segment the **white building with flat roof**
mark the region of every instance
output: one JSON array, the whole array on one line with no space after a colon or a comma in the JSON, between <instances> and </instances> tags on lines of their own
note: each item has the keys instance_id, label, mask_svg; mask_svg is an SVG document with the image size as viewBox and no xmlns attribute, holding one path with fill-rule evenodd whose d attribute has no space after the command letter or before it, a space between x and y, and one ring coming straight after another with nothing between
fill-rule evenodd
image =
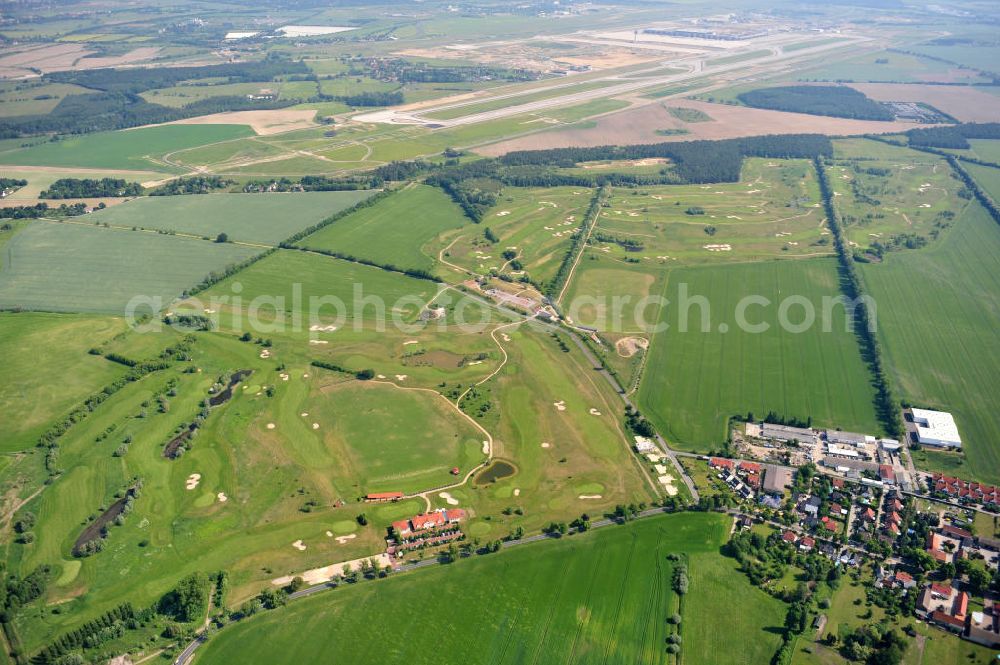
<instances>
[{"instance_id":1,"label":"white building with flat roof","mask_svg":"<svg viewBox=\"0 0 1000 665\"><path fill-rule=\"evenodd\" d=\"M914 408L911 411L918 438L919 443L935 447L952 448L960 448L962 444L955 421L950 413Z\"/></svg>"}]
</instances>

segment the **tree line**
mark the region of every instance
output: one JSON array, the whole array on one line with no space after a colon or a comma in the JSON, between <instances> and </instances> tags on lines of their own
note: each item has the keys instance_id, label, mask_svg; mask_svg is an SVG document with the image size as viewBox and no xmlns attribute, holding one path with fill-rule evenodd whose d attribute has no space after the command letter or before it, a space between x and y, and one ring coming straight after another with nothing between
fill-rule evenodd
<instances>
[{"instance_id":1,"label":"tree line","mask_svg":"<svg viewBox=\"0 0 1000 665\"><path fill-rule=\"evenodd\" d=\"M833 192L822 160L817 156L814 162L829 228L834 239L834 244L840 267L843 289L847 298L861 302L855 310L854 328L861 341L864 353L873 374L876 393L875 405L877 414L887 433L894 438L900 438L904 432L899 412L899 403L894 397L882 357L880 342L877 338L867 301L862 298L864 290L857 266L843 233L833 202Z\"/></svg>"},{"instance_id":2,"label":"tree line","mask_svg":"<svg viewBox=\"0 0 1000 665\"><path fill-rule=\"evenodd\" d=\"M952 126L943 127L919 128L908 130L906 134L910 147L927 147L953 149L970 149L969 139L1000 139L1000 123L963 123Z\"/></svg>"},{"instance_id":3,"label":"tree line","mask_svg":"<svg viewBox=\"0 0 1000 665\"><path fill-rule=\"evenodd\" d=\"M128 182L123 179L106 177L98 179L61 178L55 181L45 190L39 194L39 198L48 199L94 198L141 196L144 189L138 182Z\"/></svg>"},{"instance_id":4,"label":"tree line","mask_svg":"<svg viewBox=\"0 0 1000 665\"><path fill-rule=\"evenodd\" d=\"M210 193L230 187L235 182L218 176L193 176L174 179L149 192L149 196L189 195Z\"/></svg>"}]
</instances>

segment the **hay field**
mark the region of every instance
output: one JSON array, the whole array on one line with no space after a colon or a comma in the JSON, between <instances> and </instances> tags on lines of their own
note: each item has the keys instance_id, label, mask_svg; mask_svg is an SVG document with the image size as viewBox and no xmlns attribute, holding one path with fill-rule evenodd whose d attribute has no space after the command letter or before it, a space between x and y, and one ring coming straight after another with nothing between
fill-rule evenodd
<instances>
[{"instance_id":1,"label":"hay field","mask_svg":"<svg viewBox=\"0 0 1000 665\"><path fill-rule=\"evenodd\" d=\"M322 657L333 663L434 663L445 651L454 662L479 663L668 663L664 643L669 627L663 618L676 610L677 600L670 588L669 552L685 552L689 558L693 592L684 604L684 661L699 665L729 665L758 663L777 647L777 637L764 629L780 623L784 605L750 586L717 551L727 524L715 515L680 515L654 518L620 528L608 528L556 542L540 543L380 582L339 589L239 625L210 641L200 657L207 663L233 662L249 658L314 660ZM711 619L722 611L724 597L733 616L727 630L748 647L721 660ZM373 632L391 624L395 639L376 639ZM739 592L730 596L712 591L723 588Z\"/></svg>"},{"instance_id":2,"label":"hay field","mask_svg":"<svg viewBox=\"0 0 1000 665\"><path fill-rule=\"evenodd\" d=\"M813 424L876 434L880 429L873 406L874 392L854 333L845 329L844 307L832 308L828 333L823 331L822 298L840 295L835 262L833 258L672 269L663 295L671 301L661 317L671 327L654 335L639 392L639 405L671 443L682 449L697 451L716 449L726 440L726 418L751 411L760 416L772 410L785 417L812 418ZM779 326L780 302L791 297L808 301L816 310L816 324L802 331ZM764 332L750 332L739 327L737 304L745 296L765 297L771 304L750 306L745 313L748 324L768 324ZM694 304L684 309L680 293L686 287L689 298L704 297L709 309ZM803 305L794 305L787 313L788 321L796 325L804 322ZM708 332L704 332L702 315L708 311ZM684 332L682 316L687 311L688 329Z\"/></svg>"},{"instance_id":3,"label":"hay field","mask_svg":"<svg viewBox=\"0 0 1000 665\"><path fill-rule=\"evenodd\" d=\"M680 265L802 257L832 254L832 244L825 226L815 174L811 162L804 160L746 159L743 166L740 182L702 185L672 185L635 188L615 188L606 208L602 210L591 240L591 251L619 261L639 261L659 268ZM636 243L626 248L625 242Z\"/></svg>"},{"instance_id":4,"label":"hay field","mask_svg":"<svg viewBox=\"0 0 1000 665\"><path fill-rule=\"evenodd\" d=\"M244 260L259 252L258 248L149 233L106 229L82 224L33 221L22 230L4 247L5 255L0 275L0 307L44 310L113 313L121 314L131 298L140 295L160 299L164 308L186 289L195 285L210 272Z\"/></svg>"},{"instance_id":5,"label":"hay field","mask_svg":"<svg viewBox=\"0 0 1000 665\"><path fill-rule=\"evenodd\" d=\"M875 100L882 101L909 101L926 103L962 122L1000 122L1000 110L996 102L996 95L975 87L963 86L928 85L884 83L864 83L851 86Z\"/></svg>"},{"instance_id":6,"label":"hay field","mask_svg":"<svg viewBox=\"0 0 1000 665\"><path fill-rule=\"evenodd\" d=\"M478 274L498 273L517 277L526 272L535 282L544 283L554 276L583 220L584 215L593 197L593 190L581 187L523 188L507 187L502 190L498 203L485 214L481 223L447 235L442 243L444 260ZM503 252L514 252L522 267L518 271L503 256ZM486 227L499 239L496 243L489 242L483 234Z\"/></svg>"},{"instance_id":7,"label":"hay field","mask_svg":"<svg viewBox=\"0 0 1000 665\"><path fill-rule=\"evenodd\" d=\"M237 125L178 126L172 125L113 132L104 132L71 137L26 148L15 148L0 152L0 164L13 165L75 167L106 169L148 170L176 173L178 168L160 161L158 157L170 152L190 147L247 136L253 133L249 128Z\"/></svg>"},{"instance_id":8,"label":"hay field","mask_svg":"<svg viewBox=\"0 0 1000 665\"><path fill-rule=\"evenodd\" d=\"M214 238L220 233L226 233L231 241L275 245L291 235L365 199L371 195L372 191L345 191L250 194L212 194L185 196L162 196L137 198L124 205L93 213L86 218L88 222L126 228L152 229Z\"/></svg>"},{"instance_id":9,"label":"hay field","mask_svg":"<svg viewBox=\"0 0 1000 665\"><path fill-rule=\"evenodd\" d=\"M442 190L426 185L408 186L371 206L365 207L303 239L297 244L311 249L326 250L382 264L389 264L404 269L430 270L435 265L437 240L443 234L471 223Z\"/></svg>"},{"instance_id":10,"label":"hay field","mask_svg":"<svg viewBox=\"0 0 1000 665\"><path fill-rule=\"evenodd\" d=\"M97 356L89 355L86 350L126 330L124 321L116 318L23 312L0 314L0 354L5 359L0 368L0 412L19 415L5 420L1 451L6 452L26 449L34 445L49 423L70 410L77 402L124 373L126 369ZM45 349L45 354L39 354L38 349Z\"/></svg>"},{"instance_id":11,"label":"hay field","mask_svg":"<svg viewBox=\"0 0 1000 665\"><path fill-rule=\"evenodd\" d=\"M965 463L952 471L963 477L974 477L989 483L1000 482L1000 426L995 416L1000 392L1000 352L996 331L1000 326L1000 278L994 268L1000 247L1000 229L979 205L970 205L942 241L927 249L890 255L884 263L862 266L863 279L878 305L879 334L899 396L915 403L953 412L964 443Z\"/></svg>"}]
</instances>

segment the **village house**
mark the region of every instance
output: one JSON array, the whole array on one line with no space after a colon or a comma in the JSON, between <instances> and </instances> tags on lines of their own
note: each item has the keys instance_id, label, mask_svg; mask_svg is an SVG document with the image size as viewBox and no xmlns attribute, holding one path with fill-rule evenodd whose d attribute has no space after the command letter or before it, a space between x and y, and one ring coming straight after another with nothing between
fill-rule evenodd
<instances>
[{"instance_id":1,"label":"village house","mask_svg":"<svg viewBox=\"0 0 1000 665\"><path fill-rule=\"evenodd\" d=\"M918 608L926 619L952 632L964 632L969 602L969 596L966 592L958 590L947 584L931 583L924 590L918 602Z\"/></svg>"}]
</instances>

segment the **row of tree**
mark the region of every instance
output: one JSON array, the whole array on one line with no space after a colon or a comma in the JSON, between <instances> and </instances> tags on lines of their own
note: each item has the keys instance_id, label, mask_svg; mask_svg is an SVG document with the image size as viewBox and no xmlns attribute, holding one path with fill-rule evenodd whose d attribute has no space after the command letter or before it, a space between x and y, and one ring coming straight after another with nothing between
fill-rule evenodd
<instances>
[{"instance_id":1,"label":"row of tree","mask_svg":"<svg viewBox=\"0 0 1000 665\"><path fill-rule=\"evenodd\" d=\"M908 130L906 134L910 145L914 147L929 147L951 149L966 149L970 148L969 139L1000 139L1000 123L964 123L946 127L940 127L920 128Z\"/></svg>"},{"instance_id":2,"label":"row of tree","mask_svg":"<svg viewBox=\"0 0 1000 665\"><path fill-rule=\"evenodd\" d=\"M833 237L840 268L844 292L847 297L860 304L855 309L854 325L873 375L876 392L875 404L877 413L887 433L892 437L900 438L904 432L899 411L899 403L894 397L882 356L881 347L876 335L874 325L855 260L842 230L833 201L833 192L822 160L817 157L814 162L829 228Z\"/></svg>"},{"instance_id":3,"label":"row of tree","mask_svg":"<svg viewBox=\"0 0 1000 665\"><path fill-rule=\"evenodd\" d=\"M105 177L100 179L61 178L56 180L46 189L39 194L39 198L48 199L94 198L139 196L144 192L143 186L136 182L129 182L120 178Z\"/></svg>"}]
</instances>

